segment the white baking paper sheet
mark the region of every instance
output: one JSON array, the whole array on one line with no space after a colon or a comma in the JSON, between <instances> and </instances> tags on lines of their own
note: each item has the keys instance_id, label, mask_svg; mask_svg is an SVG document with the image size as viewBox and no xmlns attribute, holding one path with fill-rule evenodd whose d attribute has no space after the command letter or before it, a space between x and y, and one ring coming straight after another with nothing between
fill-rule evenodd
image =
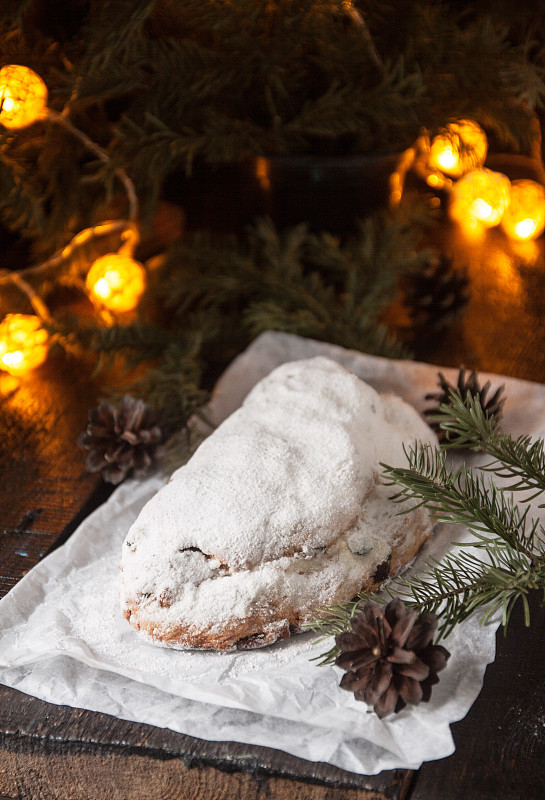
<instances>
[{"instance_id":1,"label":"white baking paper sheet","mask_svg":"<svg viewBox=\"0 0 545 800\"><path fill-rule=\"evenodd\" d=\"M121 543L143 504L156 492L166 477L157 475L144 482L126 481L105 504L88 517L66 543L35 567L0 602L0 682L50 702L104 712L125 719L152 724L208 740L231 740L276 748L312 761L323 761L357 773L372 774L391 768L418 768L422 762L448 756L454 749L449 724L464 717L481 689L486 665L494 659L497 620L482 627L476 618L465 622L444 642L452 654L429 703L406 709L396 716L382 721L337 686L342 672L333 666L319 667L308 660L327 649L329 644L313 645L315 634L305 634L260 650L230 653L176 651L154 647L142 641L121 616L116 589ZM259 337L245 353L238 357L220 379L209 412L216 423L236 409L254 384L282 362L324 354L344 364L381 391L394 391L421 410L426 404L422 397L437 385L437 368L423 364L377 358L281 333L267 333ZM493 384L506 383L505 428L514 433L542 434L545 427L545 386L491 375ZM440 557L453 539L460 541L468 533L442 525L423 553ZM457 371L443 370L452 381Z\"/></svg>"}]
</instances>

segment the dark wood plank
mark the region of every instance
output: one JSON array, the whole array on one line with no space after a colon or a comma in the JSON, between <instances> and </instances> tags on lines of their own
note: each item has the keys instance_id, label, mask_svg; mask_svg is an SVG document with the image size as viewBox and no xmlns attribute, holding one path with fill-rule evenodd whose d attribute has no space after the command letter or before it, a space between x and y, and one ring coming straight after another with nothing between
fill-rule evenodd
<instances>
[{"instance_id":1,"label":"dark wood plank","mask_svg":"<svg viewBox=\"0 0 545 800\"><path fill-rule=\"evenodd\" d=\"M208 742L147 725L132 723L102 714L48 704L5 687L0 687L0 775L4 756L1 749L22 755L21 763L31 763L26 757L39 756L52 756L70 759L74 756L85 754L95 757L98 766L100 759L107 758L108 768L117 759L123 772L127 769L121 766L129 757L146 758L150 768L153 761L178 760L180 772L198 767L218 770L217 787L221 787L226 773L241 772L247 773L255 779L274 778L325 787L335 791L356 793L355 797L382 797L391 800L404 800L412 773L400 769L369 777L356 775L324 764L307 762L276 750L228 742ZM14 791L7 783L3 784L0 776L0 791Z\"/></svg>"},{"instance_id":2,"label":"dark wood plank","mask_svg":"<svg viewBox=\"0 0 545 800\"><path fill-rule=\"evenodd\" d=\"M213 767L191 768L176 758L158 760L148 756L135 756L121 760L112 754L73 753L69 759L61 755L24 755L8 752L5 763L10 776L3 790L0 765L0 790L9 792L20 800L125 800L141 800L145 799L176 800L193 798L201 800L234 800L238 798L246 800L385 800L387 796L379 792L317 785L263 774L257 775L232 771L220 773Z\"/></svg>"},{"instance_id":3,"label":"dark wood plank","mask_svg":"<svg viewBox=\"0 0 545 800\"><path fill-rule=\"evenodd\" d=\"M19 577L52 547L67 524L81 509L97 485L97 477L85 473L83 456L76 444L77 435L85 427L88 408L96 403L97 388L82 369L77 369L76 365L57 361L46 365L28 377L20 378L11 391L0 395L0 498L2 502L2 557L0 572L6 576ZM24 559L24 563L7 563L8 557ZM4 383L16 380L2 374L0 380ZM33 551L23 555L27 546Z\"/></svg>"},{"instance_id":4,"label":"dark wood plank","mask_svg":"<svg viewBox=\"0 0 545 800\"><path fill-rule=\"evenodd\" d=\"M545 651L545 608L541 603L541 593L536 590L530 598L532 619L532 628L524 628L521 606L514 611L508 635L498 634L496 659L487 669L483 690L465 718L452 727L457 750L451 757L442 761L424 763L415 779L411 800L428 800L433 797L437 786L441 785L441 800L457 800L461 798L476 798L484 800L542 800L545 796L545 683L543 675L543 655Z\"/></svg>"}]
</instances>

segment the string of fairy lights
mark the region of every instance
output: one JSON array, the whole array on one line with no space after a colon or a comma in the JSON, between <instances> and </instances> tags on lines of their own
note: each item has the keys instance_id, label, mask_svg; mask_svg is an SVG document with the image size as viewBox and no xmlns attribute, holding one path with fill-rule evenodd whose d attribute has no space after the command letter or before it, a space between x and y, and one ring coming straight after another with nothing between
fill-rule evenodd
<instances>
[{"instance_id":1,"label":"string of fairy lights","mask_svg":"<svg viewBox=\"0 0 545 800\"><path fill-rule=\"evenodd\" d=\"M510 239L518 242L537 239L545 228L545 189L542 183L528 179L510 181L505 175L484 167L488 146L486 134L478 124L470 119L450 123L439 135L432 138L424 133L403 160L405 171L409 166L433 189L447 191L450 217L468 234L475 235L499 225ZM82 287L104 322L137 309L146 287L146 267L132 257L139 240L138 219L138 201L132 181L121 168L114 171L123 186L129 202L126 219L107 220L80 232L59 252L33 270L45 269L65 261L92 241L114 234L119 234L119 249L101 256L87 265ZM69 106L60 114L48 108L48 90L40 76L24 65L8 65L0 69L0 125L9 130L17 131L43 119L64 126L104 163L111 161L109 155L69 120ZM0 274L0 284L10 282L27 295L35 314L8 313L0 323L0 369L18 376L43 364L49 352L48 334L43 324L50 318L47 307L25 280L24 272ZM401 188L397 186L396 194L401 195Z\"/></svg>"},{"instance_id":2,"label":"string of fairy lights","mask_svg":"<svg viewBox=\"0 0 545 800\"><path fill-rule=\"evenodd\" d=\"M430 140L426 135L419 138L416 147L418 154L415 161L415 168L431 188L448 190L449 196L449 213L452 220L459 224L463 231L470 235L477 236L487 229L500 226L510 239L520 242L535 239L545 230L545 188L540 182L525 178L511 181L502 173L484 167L488 149L487 135L478 124L470 119L449 123L444 132Z\"/></svg>"},{"instance_id":3,"label":"string of fairy lights","mask_svg":"<svg viewBox=\"0 0 545 800\"><path fill-rule=\"evenodd\" d=\"M128 199L128 214L126 219L105 221L79 232L60 252L34 270L45 269L69 259L76 251L81 250L93 239L102 239L111 234L119 234L120 245L116 252L106 253L89 265L84 284L85 291L100 315L108 321L110 312L117 315L133 311L137 306L146 287L146 268L132 256L139 240L137 221L138 215L138 202L133 183L123 170L117 169L116 174L123 185ZM0 69L0 123L9 130L18 130L44 119L63 126L75 136L103 162L110 160L106 152L70 122L66 110L60 114L47 108L48 90L41 77L29 68L19 65L8 65ZM42 325L50 316L47 307L25 280L18 273L6 273L0 278L0 282L11 282L26 294L34 310L34 314L7 314L0 323L0 369L18 376L43 364L48 354L48 333Z\"/></svg>"}]
</instances>

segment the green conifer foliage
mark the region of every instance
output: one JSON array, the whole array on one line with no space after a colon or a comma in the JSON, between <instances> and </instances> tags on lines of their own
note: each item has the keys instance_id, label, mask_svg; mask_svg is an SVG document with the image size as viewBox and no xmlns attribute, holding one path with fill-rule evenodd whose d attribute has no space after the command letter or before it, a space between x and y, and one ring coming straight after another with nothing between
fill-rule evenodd
<instances>
[{"instance_id":1,"label":"green conifer foliage","mask_svg":"<svg viewBox=\"0 0 545 800\"><path fill-rule=\"evenodd\" d=\"M367 0L200 0L75 0L69 4L42 0L6 1L0 10L0 65L20 62L36 70L48 84L51 108L62 111L113 157L112 165L99 165L57 125L42 121L21 132L4 133L0 141L0 181L4 188L2 210L5 224L40 242L43 254L63 244L78 230L100 217L112 191L119 191L112 177L116 165L125 168L134 181L148 218L166 177L175 170L191 171L204 163L230 163L261 154L313 154L391 153L409 146L423 126L433 131L453 118L471 117L485 127L494 145L528 153L531 147L533 113L544 97L544 48L534 6L520 7L517 20L504 4L485 4L483 13L454 2L374 2Z\"/></svg>"}]
</instances>

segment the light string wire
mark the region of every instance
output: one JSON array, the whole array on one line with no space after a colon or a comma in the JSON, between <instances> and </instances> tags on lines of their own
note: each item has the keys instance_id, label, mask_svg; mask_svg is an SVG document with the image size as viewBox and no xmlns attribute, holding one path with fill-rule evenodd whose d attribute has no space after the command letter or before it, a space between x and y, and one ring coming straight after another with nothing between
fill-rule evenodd
<instances>
[{"instance_id":1,"label":"light string wire","mask_svg":"<svg viewBox=\"0 0 545 800\"><path fill-rule=\"evenodd\" d=\"M128 202L128 214L126 219L106 220L79 232L63 248L41 263L31 266L24 270L27 276L37 276L48 269L59 266L65 262L84 245L94 239L98 239L113 233L119 233L122 241L119 251L131 257L139 240L137 224L139 205L134 183L123 168L116 167L114 173L124 187ZM67 105L61 114L48 108L46 119L62 126L73 135L104 164L111 163L111 158L105 150L71 122L68 116L69 105ZM0 274L0 286L11 282L27 296L36 314L44 321L50 321L51 315L45 303L30 285L20 274L3 270Z\"/></svg>"}]
</instances>

